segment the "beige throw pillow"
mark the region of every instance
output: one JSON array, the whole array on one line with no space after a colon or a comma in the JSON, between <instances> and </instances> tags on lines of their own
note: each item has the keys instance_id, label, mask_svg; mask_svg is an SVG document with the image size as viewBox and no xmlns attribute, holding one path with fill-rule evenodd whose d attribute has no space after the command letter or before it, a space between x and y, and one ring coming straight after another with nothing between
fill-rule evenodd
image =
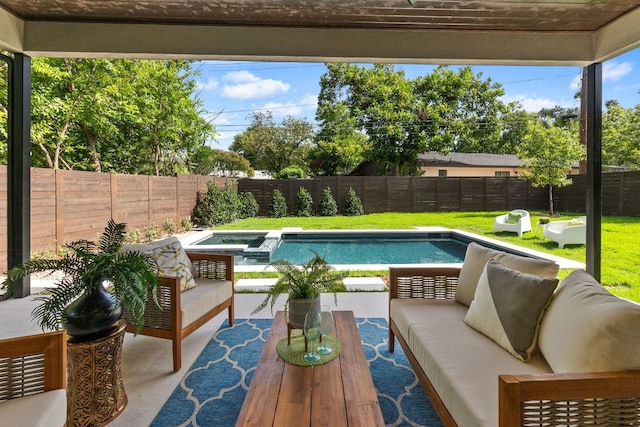
<instances>
[{"instance_id":1,"label":"beige throw pillow","mask_svg":"<svg viewBox=\"0 0 640 427\"><path fill-rule=\"evenodd\" d=\"M529 361L536 343L537 334L542 316L558 284L558 280L540 277L519 272L490 259L484 268L475 293L475 297L470 306L464 322L490 338L517 358L525 362Z\"/></svg>"},{"instance_id":2,"label":"beige throw pillow","mask_svg":"<svg viewBox=\"0 0 640 427\"><path fill-rule=\"evenodd\" d=\"M191 262L179 241L175 236L144 244L139 244L125 245L123 250L136 251L152 255L155 259L158 265L160 276L180 277L180 285L181 291L185 291L197 286L194 278L195 272L194 268Z\"/></svg>"},{"instance_id":3,"label":"beige throw pillow","mask_svg":"<svg viewBox=\"0 0 640 427\"><path fill-rule=\"evenodd\" d=\"M492 259L504 265L521 272L547 278L556 278L559 268L558 264L553 261L519 256L488 248L480 245L472 241L467 247L464 262L460 272L458 282L455 299L462 304L469 306L473 300L478 281L487 262Z\"/></svg>"},{"instance_id":4,"label":"beige throw pillow","mask_svg":"<svg viewBox=\"0 0 640 427\"><path fill-rule=\"evenodd\" d=\"M555 373L601 372L640 369L640 305L618 297L610 293L589 274L581 270L576 270L563 280L551 302L542 321L539 336L539 349Z\"/></svg>"}]
</instances>

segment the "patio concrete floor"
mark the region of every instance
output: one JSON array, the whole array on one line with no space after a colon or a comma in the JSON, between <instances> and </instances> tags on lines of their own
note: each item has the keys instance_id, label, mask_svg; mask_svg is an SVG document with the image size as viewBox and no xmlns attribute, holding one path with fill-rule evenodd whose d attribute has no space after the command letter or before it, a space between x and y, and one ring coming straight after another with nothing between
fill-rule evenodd
<instances>
[{"instance_id":1,"label":"patio concrete floor","mask_svg":"<svg viewBox=\"0 0 640 427\"><path fill-rule=\"evenodd\" d=\"M128 405L120 416L107 425L125 427L149 425L189 368L212 336L226 318L226 311L210 321L184 340L182 346L182 370L174 373L172 369L172 349L170 340L126 334L124 343L122 361L123 380L128 398ZM0 303L0 322L3 326L0 335L3 338L33 334L41 332L31 319L31 311L38 304L33 295L20 299L11 299ZM388 317L387 292L350 292L338 294L338 303L336 307L332 294L322 294L322 303L331 305L337 310L353 310L355 317ZM252 316L251 311L264 299L265 294L240 294L235 295L235 315L237 319L250 317L259 318L272 318L271 311L267 308ZM274 309L281 309L284 305L285 297L281 297Z\"/></svg>"}]
</instances>

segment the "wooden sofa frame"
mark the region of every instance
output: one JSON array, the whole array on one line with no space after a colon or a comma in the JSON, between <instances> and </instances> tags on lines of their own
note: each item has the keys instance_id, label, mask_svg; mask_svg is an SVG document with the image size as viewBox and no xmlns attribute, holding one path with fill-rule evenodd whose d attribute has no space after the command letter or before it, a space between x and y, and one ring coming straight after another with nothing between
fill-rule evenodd
<instances>
[{"instance_id":1,"label":"wooden sofa frame","mask_svg":"<svg viewBox=\"0 0 640 427\"><path fill-rule=\"evenodd\" d=\"M33 335L0 340L0 401L5 401L33 394L46 392L58 389L66 389L67 352L66 347L66 331L57 331ZM10 423L12 420L4 420Z\"/></svg>"},{"instance_id":2,"label":"wooden sofa frame","mask_svg":"<svg viewBox=\"0 0 640 427\"><path fill-rule=\"evenodd\" d=\"M527 426L640 425L640 371L620 372L573 374L501 375L496 380L499 384L499 427ZM424 298L447 299L454 298L460 268L421 267L417 268L391 267L390 272L389 305L394 298ZM389 351L394 352L394 337L398 340L439 417L445 426L458 426L442 401L391 317L389 323Z\"/></svg>"},{"instance_id":3,"label":"wooden sofa frame","mask_svg":"<svg viewBox=\"0 0 640 427\"><path fill-rule=\"evenodd\" d=\"M231 297L210 308L207 312L190 324L182 328L180 278L174 277L160 276L157 291L157 297L160 308L150 297L147 303L143 328L138 332L134 317L125 313L125 317L128 321L127 332L137 332L142 335L168 339L172 340L173 346L173 369L178 372L181 368L181 341L224 310L228 308L229 324L234 325L234 293L233 289L234 271L234 260L232 255L196 253L187 253L196 271L195 279L201 278L227 280L231 282Z\"/></svg>"}]
</instances>

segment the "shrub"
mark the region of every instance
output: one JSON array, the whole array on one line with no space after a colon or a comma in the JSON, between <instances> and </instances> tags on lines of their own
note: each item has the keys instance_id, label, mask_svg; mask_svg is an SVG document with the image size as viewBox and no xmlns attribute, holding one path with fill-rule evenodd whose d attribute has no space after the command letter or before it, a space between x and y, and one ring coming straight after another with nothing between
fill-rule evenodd
<instances>
[{"instance_id":1,"label":"shrub","mask_svg":"<svg viewBox=\"0 0 640 427\"><path fill-rule=\"evenodd\" d=\"M251 192L243 192L239 194L240 206L241 204L239 216L241 219L254 217L257 215L259 208L258 204L254 196Z\"/></svg>"},{"instance_id":2,"label":"shrub","mask_svg":"<svg viewBox=\"0 0 640 427\"><path fill-rule=\"evenodd\" d=\"M173 235L176 231L176 226L175 221L171 218L167 218L164 223L163 226L163 231L164 231L169 235Z\"/></svg>"},{"instance_id":3,"label":"shrub","mask_svg":"<svg viewBox=\"0 0 640 427\"><path fill-rule=\"evenodd\" d=\"M276 174L276 179L284 179L303 178L306 176L304 171L301 167L293 165L294 166L289 166L284 168Z\"/></svg>"},{"instance_id":4,"label":"shrub","mask_svg":"<svg viewBox=\"0 0 640 427\"><path fill-rule=\"evenodd\" d=\"M196 223L204 225L218 225L232 222L238 219L241 206L235 186L227 182L222 188L216 186L213 182L209 182L207 191L204 195L198 194L198 200L193 213L193 218Z\"/></svg>"},{"instance_id":5,"label":"shrub","mask_svg":"<svg viewBox=\"0 0 640 427\"><path fill-rule=\"evenodd\" d=\"M125 243L130 244L134 244L141 243L142 241L142 235L140 231L136 228L130 228L127 233L126 237L125 238Z\"/></svg>"},{"instance_id":6,"label":"shrub","mask_svg":"<svg viewBox=\"0 0 640 427\"><path fill-rule=\"evenodd\" d=\"M152 223L149 226L144 228L144 238L145 242L150 242L155 240L159 238L160 237L160 233L159 229L157 225Z\"/></svg>"},{"instance_id":7,"label":"shrub","mask_svg":"<svg viewBox=\"0 0 640 427\"><path fill-rule=\"evenodd\" d=\"M283 195L280 191L276 189L273 193L272 202L269 208L269 216L274 218L287 217L287 205Z\"/></svg>"},{"instance_id":8,"label":"shrub","mask_svg":"<svg viewBox=\"0 0 640 427\"><path fill-rule=\"evenodd\" d=\"M311 195L304 187L300 187L297 196L295 212L295 215L301 217L310 217L314 215L313 208L313 200Z\"/></svg>"},{"instance_id":9,"label":"shrub","mask_svg":"<svg viewBox=\"0 0 640 427\"><path fill-rule=\"evenodd\" d=\"M337 203L333 196L329 187L323 190L323 194L319 204L319 216L335 216L338 210Z\"/></svg>"},{"instance_id":10,"label":"shrub","mask_svg":"<svg viewBox=\"0 0 640 427\"><path fill-rule=\"evenodd\" d=\"M181 219L181 226L182 230L187 231L187 232L192 230L193 228L193 224L190 217L186 217Z\"/></svg>"},{"instance_id":11,"label":"shrub","mask_svg":"<svg viewBox=\"0 0 640 427\"><path fill-rule=\"evenodd\" d=\"M364 214L364 211L361 200L355 191L350 187L345 203L343 210L343 215L348 216L359 216Z\"/></svg>"}]
</instances>

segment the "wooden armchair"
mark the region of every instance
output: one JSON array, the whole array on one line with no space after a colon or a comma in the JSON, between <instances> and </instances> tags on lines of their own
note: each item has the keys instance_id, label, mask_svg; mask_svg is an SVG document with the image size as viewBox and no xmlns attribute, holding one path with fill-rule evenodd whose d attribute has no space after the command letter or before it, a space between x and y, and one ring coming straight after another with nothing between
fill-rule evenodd
<instances>
[{"instance_id":1,"label":"wooden armchair","mask_svg":"<svg viewBox=\"0 0 640 427\"><path fill-rule=\"evenodd\" d=\"M66 376L67 363L66 336L65 331L58 331L29 336L0 340L0 419L0 423L15 426L64 426L67 417Z\"/></svg>"},{"instance_id":2,"label":"wooden armchair","mask_svg":"<svg viewBox=\"0 0 640 427\"><path fill-rule=\"evenodd\" d=\"M139 334L173 340L173 369L178 372L181 368L181 341L222 311L228 309L229 322L232 326L234 322L234 261L231 255L188 253L189 258L196 272L195 279L197 286L187 291L181 292L179 278L160 276L157 291L157 297L160 308L150 296L145 313L144 326ZM127 332L136 332L137 326L134 317L125 311L124 316L128 323Z\"/></svg>"}]
</instances>

